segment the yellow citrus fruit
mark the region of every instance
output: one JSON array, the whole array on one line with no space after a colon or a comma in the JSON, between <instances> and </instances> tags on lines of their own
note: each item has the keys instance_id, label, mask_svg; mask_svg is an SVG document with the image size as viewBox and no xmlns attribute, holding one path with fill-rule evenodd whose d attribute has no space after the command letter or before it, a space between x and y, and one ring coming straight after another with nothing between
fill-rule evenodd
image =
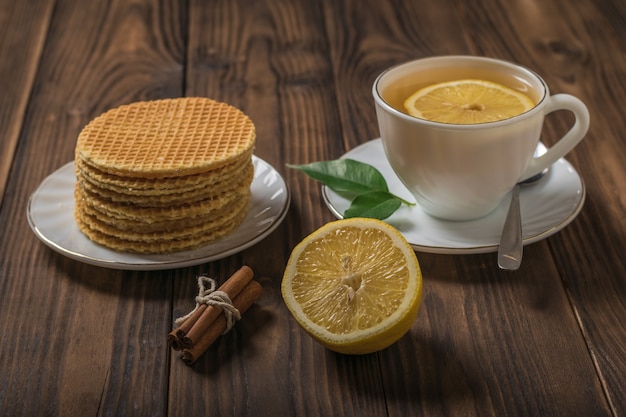
<instances>
[{"instance_id":1,"label":"yellow citrus fruit","mask_svg":"<svg viewBox=\"0 0 626 417\"><path fill-rule=\"evenodd\" d=\"M410 115L431 121L454 124L473 124L484 123L502 120L521 114L531 109L534 105L533 101L526 95L518 91L494 82L472 79L461 80L438 83L421 89L412 94L404 103L406 110Z\"/></svg>"},{"instance_id":2,"label":"yellow citrus fruit","mask_svg":"<svg viewBox=\"0 0 626 417\"><path fill-rule=\"evenodd\" d=\"M314 232L297 245L292 252L284 273L281 290L286 305L300 326L317 341L333 351L349 354L361 354L374 352L386 348L401 337L409 330L417 315L422 300L422 275L416 255L410 245L398 230L384 222L369 218L349 218L328 223Z\"/></svg>"}]
</instances>

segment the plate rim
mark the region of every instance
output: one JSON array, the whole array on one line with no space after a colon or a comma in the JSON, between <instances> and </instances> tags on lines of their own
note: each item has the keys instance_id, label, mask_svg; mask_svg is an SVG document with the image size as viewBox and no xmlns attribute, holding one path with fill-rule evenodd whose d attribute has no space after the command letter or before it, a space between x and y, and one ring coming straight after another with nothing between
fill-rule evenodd
<instances>
[{"instance_id":1,"label":"plate rim","mask_svg":"<svg viewBox=\"0 0 626 417\"><path fill-rule=\"evenodd\" d=\"M242 251L254 245L272 233L282 222L288 213L291 202L291 193L282 175L269 163L256 155L252 155L253 163L263 165L269 169L269 174L274 174L280 182L279 188L284 191L284 201L273 221L266 228L243 243L206 255L200 255L183 259L156 261L145 260L139 263L96 258L77 251L68 249L44 234L39 225L37 225L32 215L32 208L34 200L46 186L48 182L63 174L67 167L74 164L74 160L64 164L43 179L29 197L26 210L27 218L30 228L40 241L56 252L71 259L87 264L112 269L150 271L188 267L218 260ZM191 250L192 251L201 251L214 245L218 240L207 245ZM114 251L99 244L100 247L113 253ZM140 258L142 254L131 254ZM96 245L96 243L89 241L92 245ZM258 179L255 175L253 182ZM180 251L184 253L188 251Z\"/></svg>"},{"instance_id":2,"label":"plate rim","mask_svg":"<svg viewBox=\"0 0 626 417\"><path fill-rule=\"evenodd\" d=\"M547 238L561 230L574 220L581 211L586 199L586 187L582 178L576 169L564 158L560 158L555 164L559 162L563 162L567 164L567 168L577 177L580 182L580 197L577 201L573 209L566 218L544 230L531 236L523 238L523 245L531 244ZM456 254L460 255L490 253L495 252L499 249L497 244L489 245L482 245L463 247L423 245L418 243L411 242L407 236L407 240L415 251L438 254ZM344 217L332 203L328 193L333 190L322 184L322 196L327 207L336 218L340 219ZM351 153L365 147L374 145L378 142L382 142L381 138L377 137L369 140L345 152L340 158L349 157Z\"/></svg>"}]
</instances>

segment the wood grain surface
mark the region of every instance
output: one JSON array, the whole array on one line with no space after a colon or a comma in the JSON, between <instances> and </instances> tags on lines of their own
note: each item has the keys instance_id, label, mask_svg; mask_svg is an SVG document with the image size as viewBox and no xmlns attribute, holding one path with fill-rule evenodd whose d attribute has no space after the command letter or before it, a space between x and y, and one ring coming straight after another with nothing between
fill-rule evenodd
<instances>
[{"instance_id":1,"label":"wood grain surface","mask_svg":"<svg viewBox=\"0 0 626 417\"><path fill-rule=\"evenodd\" d=\"M479 1L269 0L92 0L0 0L0 416L193 416L198 415L275 416L626 416L626 325L626 153L624 105L626 94L626 5L622 0L483 0ZM588 105L593 123L584 141L566 157L585 181L586 203L577 218L559 233L525 248L522 268L513 274L499 271L494 254L460 255L417 253L424 276L424 299L420 313L409 333L389 348L371 355L349 356L329 352L306 335L289 315L280 295L281 276L291 250L302 238L333 218L323 201L320 186L285 164L332 159L379 135L371 92L373 79L389 66L415 58L448 54L482 55L514 61L533 69L547 81L552 93L575 94ZM284 222L261 243L221 260L192 267L160 271L128 271L100 268L68 259L47 248L30 232L26 214L29 197L45 177L73 159L76 136L87 122L107 109L134 101L179 96L205 96L234 104L249 115L257 127L256 154L273 165L288 183L292 203ZM231 331L220 338L193 367L186 366L166 343L174 319L193 309L197 274L206 273L222 281L246 263L264 288L263 296ZM541 140L553 144L573 122L566 112L549 115Z\"/></svg>"}]
</instances>

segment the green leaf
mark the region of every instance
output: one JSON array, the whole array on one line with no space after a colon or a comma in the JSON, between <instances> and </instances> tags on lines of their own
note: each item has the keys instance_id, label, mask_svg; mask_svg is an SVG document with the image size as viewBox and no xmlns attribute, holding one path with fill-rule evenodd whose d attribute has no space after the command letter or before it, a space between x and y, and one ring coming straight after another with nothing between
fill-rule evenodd
<instances>
[{"instance_id":1,"label":"green leaf","mask_svg":"<svg viewBox=\"0 0 626 417\"><path fill-rule=\"evenodd\" d=\"M336 192L346 192L358 195L364 193L374 191L388 191L388 186L382 174L374 167L365 163L350 159L339 159L337 160L315 162L303 165L287 165L288 167L300 170L312 178L321 182Z\"/></svg>"},{"instance_id":2,"label":"green leaf","mask_svg":"<svg viewBox=\"0 0 626 417\"><path fill-rule=\"evenodd\" d=\"M387 184L382 174L374 167L365 163L350 159L337 159L339 160L324 161L301 165L286 164L290 168L298 169L314 179L321 182L336 192L355 196L350 207L344 212L344 218L355 217L369 217L384 220L392 214L403 204L410 206L415 205L389 192Z\"/></svg>"},{"instance_id":3,"label":"green leaf","mask_svg":"<svg viewBox=\"0 0 626 417\"><path fill-rule=\"evenodd\" d=\"M383 220L392 215L402 204L402 200L390 193L385 191L373 191L358 195L352 202L350 207L344 212L344 218L357 217L368 217Z\"/></svg>"}]
</instances>

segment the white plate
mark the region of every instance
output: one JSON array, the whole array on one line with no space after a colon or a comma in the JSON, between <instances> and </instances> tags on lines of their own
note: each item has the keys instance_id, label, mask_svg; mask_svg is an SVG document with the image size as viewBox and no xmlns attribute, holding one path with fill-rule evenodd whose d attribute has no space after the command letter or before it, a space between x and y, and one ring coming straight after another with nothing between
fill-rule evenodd
<instances>
[{"instance_id":1,"label":"white plate","mask_svg":"<svg viewBox=\"0 0 626 417\"><path fill-rule=\"evenodd\" d=\"M253 155L254 177L251 187L251 201L248 213L242 224L233 233L206 246L193 250L161 255L140 255L113 251L89 240L79 229L74 219L74 194L75 178L73 162L68 163L46 178L30 198L27 211L29 225L40 240L52 249L70 258L83 262L108 268L134 270L159 270L191 266L223 258L248 248L263 239L275 229L284 218L288 210L290 197L286 184L278 172L268 163Z\"/></svg>"},{"instance_id":2,"label":"white plate","mask_svg":"<svg viewBox=\"0 0 626 417\"><path fill-rule=\"evenodd\" d=\"M418 205L410 207L404 205L385 221L397 228L407 239L416 251L435 253L458 254L484 253L497 251L501 232L511 197L505 197L500 205L494 212L480 219L462 222L441 220L424 213ZM561 159L552 166L550 171L542 181L532 186L522 187L520 198L524 244L530 244L554 234L570 223L581 210L585 197L585 188L583 182L574 168L565 159ZM386 179L391 192L409 201L416 201L395 174L385 157L381 139L375 139L353 149L343 156L373 165L381 172ZM350 204L349 200L324 186L322 191L325 202L334 215L340 219Z\"/></svg>"}]
</instances>

